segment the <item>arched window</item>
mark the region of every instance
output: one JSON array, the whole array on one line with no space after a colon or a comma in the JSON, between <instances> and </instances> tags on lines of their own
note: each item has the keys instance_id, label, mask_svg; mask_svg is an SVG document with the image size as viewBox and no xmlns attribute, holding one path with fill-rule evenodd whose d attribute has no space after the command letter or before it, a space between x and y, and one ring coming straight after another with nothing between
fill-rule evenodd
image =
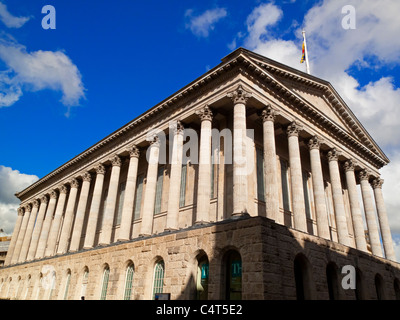
<instances>
[{"instance_id":1,"label":"arched window","mask_svg":"<svg viewBox=\"0 0 400 320\"><path fill-rule=\"evenodd\" d=\"M363 285L363 276L361 271L357 268L356 269L356 285L355 292L356 300L361 300L365 299Z\"/></svg>"},{"instance_id":2,"label":"arched window","mask_svg":"<svg viewBox=\"0 0 400 320\"><path fill-rule=\"evenodd\" d=\"M209 263L207 255L202 255L198 261L197 275L196 284L196 298L199 300L207 300L208 298L208 290L209 268Z\"/></svg>"},{"instance_id":3,"label":"arched window","mask_svg":"<svg viewBox=\"0 0 400 320\"><path fill-rule=\"evenodd\" d=\"M86 294L86 290L88 282L89 270L87 267L85 267L83 272L81 288L81 299L84 299Z\"/></svg>"},{"instance_id":4,"label":"arched window","mask_svg":"<svg viewBox=\"0 0 400 320\"><path fill-rule=\"evenodd\" d=\"M30 287L31 279L31 275L29 274L26 280L26 285L25 292L22 298L22 299L26 300L27 298Z\"/></svg>"},{"instance_id":5,"label":"arched window","mask_svg":"<svg viewBox=\"0 0 400 320\"><path fill-rule=\"evenodd\" d=\"M68 294L70 281L71 275L71 270L69 269L68 268L66 276L65 285L63 300L67 300L68 298Z\"/></svg>"},{"instance_id":6,"label":"arched window","mask_svg":"<svg viewBox=\"0 0 400 320\"><path fill-rule=\"evenodd\" d=\"M125 300L130 300L131 298L132 291L132 287L134 271L134 266L132 262L127 266L125 280L124 299Z\"/></svg>"},{"instance_id":7,"label":"arched window","mask_svg":"<svg viewBox=\"0 0 400 320\"><path fill-rule=\"evenodd\" d=\"M50 300L52 297L54 291L56 279L56 274L54 270L51 274L50 279L50 287L48 288L49 290L48 300Z\"/></svg>"},{"instance_id":8,"label":"arched window","mask_svg":"<svg viewBox=\"0 0 400 320\"><path fill-rule=\"evenodd\" d=\"M298 300L308 300L312 298L311 283L312 278L311 277L311 271L310 265L306 257L302 254L298 254L294 260L294 270L296 290L296 295Z\"/></svg>"},{"instance_id":9,"label":"arched window","mask_svg":"<svg viewBox=\"0 0 400 320\"><path fill-rule=\"evenodd\" d=\"M383 300L385 299L383 278L382 277L380 274L376 274L375 277L375 285L377 297L378 300Z\"/></svg>"},{"instance_id":10,"label":"arched window","mask_svg":"<svg viewBox=\"0 0 400 320\"><path fill-rule=\"evenodd\" d=\"M156 263L154 270L153 290L152 299L155 299L157 293L163 293L163 289L164 275L165 269L164 262L165 261L161 260Z\"/></svg>"},{"instance_id":11,"label":"arched window","mask_svg":"<svg viewBox=\"0 0 400 320\"><path fill-rule=\"evenodd\" d=\"M400 300L400 280L396 278L394 281L394 286L395 296L396 300Z\"/></svg>"},{"instance_id":12,"label":"arched window","mask_svg":"<svg viewBox=\"0 0 400 320\"><path fill-rule=\"evenodd\" d=\"M338 269L335 263L331 262L327 265L326 271L326 275L328 287L329 297L330 300L338 300L339 298L338 277Z\"/></svg>"},{"instance_id":13,"label":"arched window","mask_svg":"<svg viewBox=\"0 0 400 320\"><path fill-rule=\"evenodd\" d=\"M226 252L224 262L225 260L225 299L230 300L240 300L242 297L242 262L240 254L234 250Z\"/></svg>"},{"instance_id":14,"label":"arched window","mask_svg":"<svg viewBox=\"0 0 400 320\"><path fill-rule=\"evenodd\" d=\"M107 292L109 277L110 270L108 265L107 264L104 268L102 279L101 291L100 300L106 300Z\"/></svg>"}]
</instances>

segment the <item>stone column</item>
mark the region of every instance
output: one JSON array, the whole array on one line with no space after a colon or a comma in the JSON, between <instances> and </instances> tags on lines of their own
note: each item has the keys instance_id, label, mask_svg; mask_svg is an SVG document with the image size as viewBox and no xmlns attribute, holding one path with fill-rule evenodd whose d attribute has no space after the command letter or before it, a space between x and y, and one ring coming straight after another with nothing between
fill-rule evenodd
<instances>
[{"instance_id":1,"label":"stone column","mask_svg":"<svg viewBox=\"0 0 400 320\"><path fill-rule=\"evenodd\" d=\"M212 126L212 112L207 105L196 113L200 117L201 121L200 141L199 162L197 197L196 218L195 223L198 224L209 222L210 197L211 189L211 148Z\"/></svg>"},{"instance_id":2,"label":"stone column","mask_svg":"<svg viewBox=\"0 0 400 320\"><path fill-rule=\"evenodd\" d=\"M39 202L36 200L33 201L33 206L29 219L25 235L23 241L21 249L21 251L18 258L18 262L23 262L26 260L30 245L33 231L35 222L39 207Z\"/></svg>"},{"instance_id":3,"label":"stone column","mask_svg":"<svg viewBox=\"0 0 400 320\"><path fill-rule=\"evenodd\" d=\"M40 236L37 250L35 256L36 259L44 257L47 242L51 225L52 224L53 216L55 210L57 199L57 193L54 189L50 194L50 199L49 204L47 208L46 214L42 229Z\"/></svg>"},{"instance_id":4,"label":"stone column","mask_svg":"<svg viewBox=\"0 0 400 320\"><path fill-rule=\"evenodd\" d=\"M166 226L165 230L178 230L179 199L181 184L182 163L183 151L183 135L184 129L182 124L178 121L171 130L173 135L172 151L171 164L170 178L169 185L169 193L167 213Z\"/></svg>"},{"instance_id":5,"label":"stone column","mask_svg":"<svg viewBox=\"0 0 400 320\"><path fill-rule=\"evenodd\" d=\"M103 190L104 178L106 170L102 164L98 164L96 167L96 179L92 198L89 214L87 227L84 244L84 249L88 249L94 246L95 237L97 229L98 220L101 203L102 194Z\"/></svg>"},{"instance_id":6,"label":"stone column","mask_svg":"<svg viewBox=\"0 0 400 320\"><path fill-rule=\"evenodd\" d=\"M288 141L289 155L290 175L291 179L292 201L292 207L294 219L294 227L300 231L307 232L307 226L305 206L303 182L300 153L299 144L299 138L298 140L299 132L303 129L296 122L292 122L287 129Z\"/></svg>"},{"instance_id":7,"label":"stone column","mask_svg":"<svg viewBox=\"0 0 400 320\"><path fill-rule=\"evenodd\" d=\"M79 200L74 223L69 251L78 251L80 242L81 239L83 226L86 210L89 192L91 179L91 175L89 172L85 172L82 177L83 181Z\"/></svg>"},{"instance_id":8,"label":"stone column","mask_svg":"<svg viewBox=\"0 0 400 320\"><path fill-rule=\"evenodd\" d=\"M120 174L121 160L119 156L115 155L111 160L112 166L111 174L106 204L106 207L104 211L104 217L102 225L102 228L99 241L99 245L107 245L111 243L112 228L113 226L116 203L119 186L119 178Z\"/></svg>"},{"instance_id":9,"label":"stone column","mask_svg":"<svg viewBox=\"0 0 400 320\"><path fill-rule=\"evenodd\" d=\"M66 209L65 211L65 215L62 227L61 234L57 251L57 254L63 254L67 252L70 239L71 235L71 231L74 218L75 207L79 184L78 180L74 178L70 183L70 189L69 196Z\"/></svg>"},{"instance_id":10,"label":"stone column","mask_svg":"<svg viewBox=\"0 0 400 320\"><path fill-rule=\"evenodd\" d=\"M266 209L266 217L274 220L278 223L283 224L284 220L282 215L279 210L279 196L278 175L276 159L275 133L274 126L276 111L269 105L262 111L263 129L264 160L264 177Z\"/></svg>"},{"instance_id":11,"label":"stone column","mask_svg":"<svg viewBox=\"0 0 400 320\"><path fill-rule=\"evenodd\" d=\"M68 188L64 185L62 185L59 189L59 196L56 209L50 231L45 252L45 256L52 256L55 254L55 250L60 229L62 218L64 211L65 204L67 192L68 192Z\"/></svg>"},{"instance_id":12,"label":"stone column","mask_svg":"<svg viewBox=\"0 0 400 320\"><path fill-rule=\"evenodd\" d=\"M140 153L138 148L134 144L129 151L130 157L129 165L126 184L124 201L122 211L121 217L121 221L118 238L118 241L126 241L130 239L130 232L132 224L133 216L133 208L135 197L136 186L138 167L139 157Z\"/></svg>"},{"instance_id":13,"label":"stone column","mask_svg":"<svg viewBox=\"0 0 400 320\"><path fill-rule=\"evenodd\" d=\"M350 246L350 241L347 224L342 185L340 177L338 158L339 155L336 149L332 149L327 153L327 157L329 162L329 171L331 183L334 208L336 221L336 225L338 237L338 242L347 246Z\"/></svg>"},{"instance_id":14,"label":"stone column","mask_svg":"<svg viewBox=\"0 0 400 320\"><path fill-rule=\"evenodd\" d=\"M369 182L370 173L364 169L359 174L361 189L362 196L364 207L368 231L372 254L381 257L383 257L381 245L379 237L379 233L377 224L373 202L371 194L371 186Z\"/></svg>"},{"instance_id":15,"label":"stone column","mask_svg":"<svg viewBox=\"0 0 400 320\"><path fill-rule=\"evenodd\" d=\"M328 219L328 215L325 198L325 192L320 152L320 144L321 140L316 136L315 136L309 140L308 145L310 152L310 158L312 178L313 190L315 206L316 217L317 223L318 236L330 240L330 233Z\"/></svg>"},{"instance_id":16,"label":"stone column","mask_svg":"<svg viewBox=\"0 0 400 320\"><path fill-rule=\"evenodd\" d=\"M372 185L374 192L375 199L378 216L381 233L383 244L384 249L386 258L393 261L396 261L396 258L393 245L391 233L390 228L388 221L386 209L382 192L382 185L385 180L378 178L372 181Z\"/></svg>"},{"instance_id":17,"label":"stone column","mask_svg":"<svg viewBox=\"0 0 400 320\"><path fill-rule=\"evenodd\" d=\"M34 227L33 231L30 245L28 253L27 260L33 260L35 257L39 239L44 219L47 206L48 200L47 196L43 196L40 200L41 201L37 218Z\"/></svg>"},{"instance_id":18,"label":"stone column","mask_svg":"<svg viewBox=\"0 0 400 320\"><path fill-rule=\"evenodd\" d=\"M227 96L231 98L234 104L233 109L233 211L232 216L239 216L248 212L248 190L247 181L248 177L247 166L246 143L246 103L251 94L243 89L241 85L234 91L227 94Z\"/></svg>"},{"instance_id":19,"label":"stone column","mask_svg":"<svg viewBox=\"0 0 400 320\"><path fill-rule=\"evenodd\" d=\"M17 250L15 250L18 239L21 232L21 227L24 217L24 209L20 207L17 211L18 213L17 219L11 239L7 254L5 261L5 265L13 264L17 262L17 256L19 252L17 254Z\"/></svg>"},{"instance_id":20,"label":"stone column","mask_svg":"<svg viewBox=\"0 0 400 320\"><path fill-rule=\"evenodd\" d=\"M158 165L160 144L158 136L154 136L153 141L150 142L149 151L148 165L145 190L144 195L143 209L142 212L143 212L141 224L141 228L139 236L148 236L152 234L153 221L155 200L156 192L156 186L158 169Z\"/></svg>"},{"instance_id":21,"label":"stone column","mask_svg":"<svg viewBox=\"0 0 400 320\"><path fill-rule=\"evenodd\" d=\"M354 169L354 163L352 160L348 160L344 163L343 167L345 171L346 178L346 182L348 190L350 206L356 245L356 248L365 252L367 252L367 247L362 216L356 184Z\"/></svg>"}]
</instances>

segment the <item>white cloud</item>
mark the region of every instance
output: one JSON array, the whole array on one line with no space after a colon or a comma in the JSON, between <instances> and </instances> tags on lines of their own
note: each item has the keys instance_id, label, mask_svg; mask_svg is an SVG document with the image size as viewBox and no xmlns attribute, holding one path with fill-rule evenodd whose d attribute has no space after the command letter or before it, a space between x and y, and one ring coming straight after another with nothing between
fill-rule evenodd
<instances>
[{"instance_id":1,"label":"white cloud","mask_svg":"<svg viewBox=\"0 0 400 320\"><path fill-rule=\"evenodd\" d=\"M17 101L22 94L22 89L26 89L34 91L49 89L62 92L61 102L67 106L71 106L78 105L81 98L84 98L84 88L79 70L67 55L61 51L44 51L40 50L29 53L24 46L8 40L0 40L0 58L7 66L10 70L4 71L0 74L0 106L8 106Z\"/></svg>"},{"instance_id":2,"label":"white cloud","mask_svg":"<svg viewBox=\"0 0 400 320\"><path fill-rule=\"evenodd\" d=\"M14 193L21 191L39 179L36 175L29 175L21 173L17 170L13 170L12 168L0 165L0 229L2 229L7 233L12 233L17 216L17 211L19 204L19 200L15 197Z\"/></svg>"},{"instance_id":3,"label":"white cloud","mask_svg":"<svg viewBox=\"0 0 400 320\"><path fill-rule=\"evenodd\" d=\"M199 37L209 37L209 32L215 28L215 24L221 19L227 16L227 12L225 8L214 8L216 9L207 10L199 16L193 16L193 9L188 9L185 13L185 17L189 18L189 22L186 24L186 28L191 30L193 34Z\"/></svg>"},{"instance_id":4,"label":"white cloud","mask_svg":"<svg viewBox=\"0 0 400 320\"><path fill-rule=\"evenodd\" d=\"M7 9L6 5L0 2L0 20L9 28L19 28L23 26L30 18L28 17L16 17L9 13Z\"/></svg>"},{"instance_id":5,"label":"white cloud","mask_svg":"<svg viewBox=\"0 0 400 320\"><path fill-rule=\"evenodd\" d=\"M398 262L400 262L400 237L396 238L398 237L393 237L393 241L394 249L397 263Z\"/></svg>"}]
</instances>

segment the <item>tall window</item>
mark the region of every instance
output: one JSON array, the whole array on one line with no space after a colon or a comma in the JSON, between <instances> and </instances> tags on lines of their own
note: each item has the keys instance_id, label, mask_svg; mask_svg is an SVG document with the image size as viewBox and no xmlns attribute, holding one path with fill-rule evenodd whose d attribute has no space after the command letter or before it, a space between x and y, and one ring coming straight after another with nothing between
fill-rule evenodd
<instances>
[{"instance_id":1,"label":"tall window","mask_svg":"<svg viewBox=\"0 0 400 320\"><path fill-rule=\"evenodd\" d=\"M153 289L153 293L152 298L155 299L155 295L158 293L163 293L163 289L164 273L165 269L163 260L160 261L155 264L154 274Z\"/></svg>"},{"instance_id":2,"label":"tall window","mask_svg":"<svg viewBox=\"0 0 400 320\"><path fill-rule=\"evenodd\" d=\"M265 201L265 195L264 174L264 162L263 149L258 147L256 147L256 157L257 177L257 199L261 201Z\"/></svg>"},{"instance_id":3,"label":"tall window","mask_svg":"<svg viewBox=\"0 0 400 320\"><path fill-rule=\"evenodd\" d=\"M101 293L100 300L106 300L107 292L109 277L110 270L108 266L107 265L104 269L102 280Z\"/></svg>"},{"instance_id":4,"label":"tall window","mask_svg":"<svg viewBox=\"0 0 400 320\"><path fill-rule=\"evenodd\" d=\"M106 209L108 193L108 189L105 189L103 196L103 203L101 213L101 224L100 228L102 228L104 219L104 214Z\"/></svg>"},{"instance_id":5,"label":"tall window","mask_svg":"<svg viewBox=\"0 0 400 320\"><path fill-rule=\"evenodd\" d=\"M54 291L56 278L56 274L55 271L53 271L51 277L51 284L49 290L49 294L48 299L49 301L52 297Z\"/></svg>"},{"instance_id":6,"label":"tall window","mask_svg":"<svg viewBox=\"0 0 400 320\"><path fill-rule=\"evenodd\" d=\"M156 193L154 210L154 214L159 214L161 211L162 190L163 186L164 167L162 166L158 168L158 172L156 186Z\"/></svg>"},{"instance_id":7,"label":"tall window","mask_svg":"<svg viewBox=\"0 0 400 320\"><path fill-rule=\"evenodd\" d=\"M207 300L208 298L208 290L209 268L209 262L207 256L203 256L198 262L197 280L196 283L196 298L199 300Z\"/></svg>"},{"instance_id":8,"label":"tall window","mask_svg":"<svg viewBox=\"0 0 400 320\"><path fill-rule=\"evenodd\" d=\"M122 182L119 186L119 191L118 204L118 208L116 220L116 225L118 225L121 223L122 211L124 199L125 193L126 182Z\"/></svg>"},{"instance_id":9,"label":"tall window","mask_svg":"<svg viewBox=\"0 0 400 320\"><path fill-rule=\"evenodd\" d=\"M288 165L286 161L281 159L280 162L281 170L282 198L283 205L283 209L287 211L290 211L290 199L289 192L288 173Z\"/></svg>"},{"instance_id":10,"label":"tall window","mask_svg":"<svg viewBox=\"0 0 400 320\"><path fill-rule=\"evenodd\" d=\"M375 279L375 285L377 297L378 300L383 300L385 299L384 286L383 279L381 275L380 274L376 274Z\"/></svg>"},{"instance_id":11,"label":"tall window","mask_svg":"<svg viewBox=\"0 0 400 320\"><path fill-rule=\"evenodd\" d=\"M132 288L134 271L134 267L133 263L132 263L128 265L126 272L125 285L124 296L124 300L130 300L131 298Z\"/></svg>"},{"instance_id":12,"label":"tall window","mask_svg":"<svg viewBox=\"0 0 400 320\"><path fill-rule=\"evenodd\" d=\"M302 174L303 187L304 193L305 207L306 213L306 217L310 219L313 217L311 217L310 198L310 194L308 184L308 173L305 171L303 171Z\"/></svg>"},{"instance_id":13,"label":"tall window","mask_svg":"<svg viewBox=\"0 0 400 320\"><path fill-rule=\"evenodd\" d=\"M143 174L139 176L138 176L136 188L136 193L134 211L134 220L136 220L140 218L140 214L142 198L143 188L144 175Z\"/></svg>"},{"instance_id":14,"label":"tall window","mask_svg":"<svg viewBox=\"0 0 400 320\"><path fill-rule=\"evenodd\" d=\"M229 251L226 255L225 261L227 262L225 267L226 271L225 286L226 284L225 293L225 299L230 300L240 300L242 297L242 262L240 254L236 251Z\"/></svg>"},{"instance_id":15,"label":"tall window","mask_svg":"<svg viewBox=\"0 0 400 320\"><path fill-rule=\"evenodd\" d=\"M328 263L326 270L326 274L328 287L329 299L332 300L338 300L339 298L338 283L338 274L337 267L334 263L330 262L332 263Z\"/></svg>"},{"instance_id":16,"label":"tall window","mask_svg":"<svg viewBox=\"0 0 400 320\"><path fill-rule=\"evenodd\" d=\"M70 284L71 272L72 271L68 270L66 280L64 294L63 300L67 300L68 296L69 286Z\"/></svg>"},{"instance_id":17,"label":"tall window","mask_svg":"<svg viewBox=\"0 0 400 320\"><path fill-rule=\"evenodd\" d=\"M187 170L187 166L188 165L184 164L182 166L181 176L180 195L179 207L181 207L185 206L185 198L186 184Z\"/></svg>"},{"instance_id":18,"label":"tall window","mask_svg":"<svg viewBox=\"0 0 400 320\"><path fill-rule=\"evenodd\" d=\"M86 293L86 288L87 288L89 272L88 268L85 268L82 279L81 293L81 297L85 297Z\"/></svg>"},{"instance_id":19,"label":"tall window","mask_svg":"<svg viewBox=\"0 0 400 320\"><path fill-rule=\"evenodd\" d=\"M310 300L312 295L311 291L311 287L312 281L311 277L310 264L305 256L299 253L295 258L294 263L294 271L296 291L297 300Z\"/></svg>"}]
</instances>

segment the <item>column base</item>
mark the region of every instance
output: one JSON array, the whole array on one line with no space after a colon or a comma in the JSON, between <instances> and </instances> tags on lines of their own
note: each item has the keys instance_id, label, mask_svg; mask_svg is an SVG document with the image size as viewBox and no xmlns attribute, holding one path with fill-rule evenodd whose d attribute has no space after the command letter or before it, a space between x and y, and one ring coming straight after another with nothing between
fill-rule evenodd
<instances>
[{"instance_id":1,"label":"column base","mask_svg":"<svg viewBox=\"0 0 400 320\"><path fill-rule=\"evenodd\" d=\"M151 236L151 234L139 234L139 237L147 237Z\"/></svg>"},{"instance_id":2,"label":"column base","mask_svg":"<svg viewBox=\"0 0 400 320\"><path fill-rule=\"evenodd\" d=\"M130 240L131 239L124 238L120 238L115 241L117 242L125 242Z\"/></svg>"},{"instance_id":3,"label":"column base","mask_svg":"<svg viewBox=\"0 0 400 320\"><path fill-rule=\"evenodd\" d=\"M200 221L195 221L194 225L203 225L208 224L211 222L202 220Z\"/></svg>"},{"instance_id":4,"label":"column base","mask_svg":"<svg viewBox=\"0 0 400 320\"><path fill-rule=\"evenodd\" d=\"M176 228L168 227L170 228L166 228L165 227L164 232L173 232L178 230L180 229Z\"/></svg>"}]
</instances>

